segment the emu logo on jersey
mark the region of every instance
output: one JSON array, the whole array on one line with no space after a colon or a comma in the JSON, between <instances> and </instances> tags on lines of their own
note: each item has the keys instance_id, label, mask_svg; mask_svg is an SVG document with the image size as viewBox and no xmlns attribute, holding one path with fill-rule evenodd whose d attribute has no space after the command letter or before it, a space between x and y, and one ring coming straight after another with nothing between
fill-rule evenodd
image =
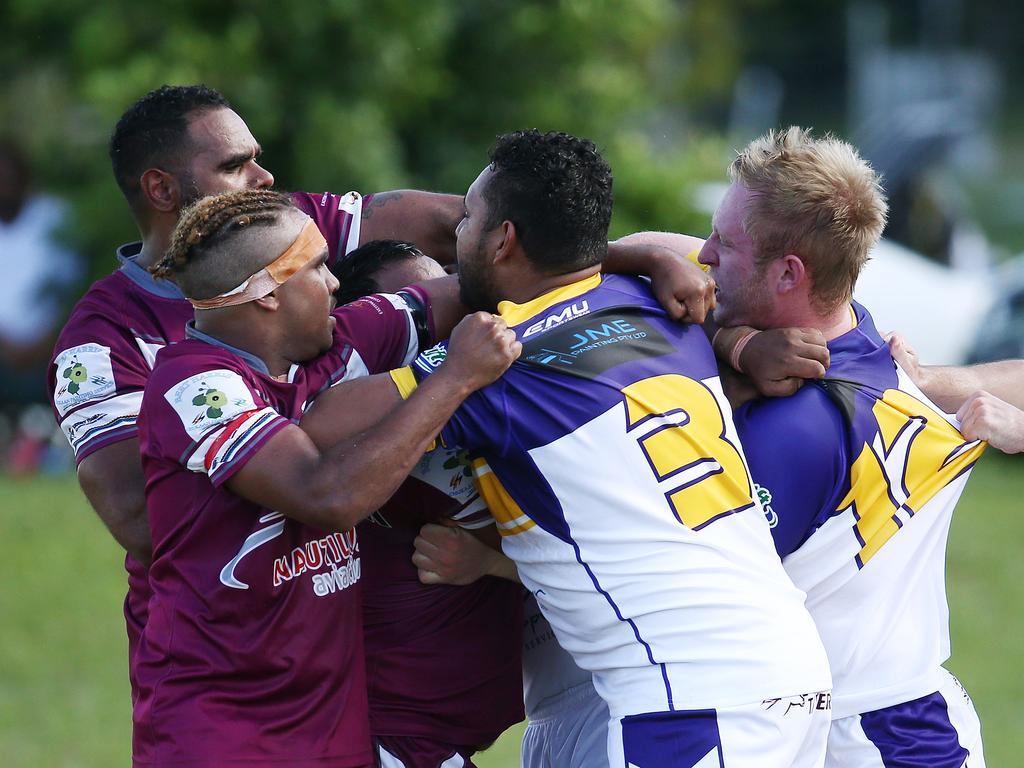
<instances>
[{"instance_id":1,"label":"emu logo on jersey","mask_svg":"<svg viewBox=\"0 0 1024 768\"><path fill-rule=\"evenodd\" d=\"M219 369L191 376L167 391L164 396L178 416L190 437L198 442L213 425L229 421L239 414L257 409L252 394L240 374L226 369Z\"/></svg>"},{"instance_id":2,"label":"emu logo on jersey","mask_svg":"<svg viewBox=\"0 0 1024 768\"><path fill-rule=\"evenodd\" d=\"M526 338L532 336L533 334L548 330L569 321L587 314L590 312L589 304L585 299L583 301L569 305L562 309L559 313L550 315L545 318L530 325L523 333L522 338Z\"/></svg>"},{"instance_id":3,"label":"emu logo on jersey","mask_svg":"<svg viewBox=\"0 0 1024 768\"><path fill-rule=\"evenodd\" d=\"M86 402L105 398L115 393L115 387L109 347L96 344L86 344L64 350L55 358L56 379L54 391L54 401L59 413L63 416L74 407Z\"/></svg>"}]
</instances>

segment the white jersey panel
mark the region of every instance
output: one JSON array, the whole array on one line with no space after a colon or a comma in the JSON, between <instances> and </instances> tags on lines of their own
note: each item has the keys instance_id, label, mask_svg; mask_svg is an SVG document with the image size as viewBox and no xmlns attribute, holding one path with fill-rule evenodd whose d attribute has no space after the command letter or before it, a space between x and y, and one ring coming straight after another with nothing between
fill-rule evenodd
<instances>
[{"instance_id":1,"label":"white jersey panel","mask_svg":"<svg viewBox=\"0 0 1024 768\"><path fill-rule=\"evenodd\" d=\"M628 415L623 402L569 434L528 452L560 503L573 543L566 543L535 525L502 540L506 553L516 561L524 584L533 592L562 645L583 669L593 672L597 690L608 703L613 717L639 712L738 705L777 696L830 688L831 683L821 642L804 605L804 594L794 587L776 555L765 516L758 506L714 519L695 531L680 522L666 498L681 476L659 482L642 441L627 433ZM718 379L704 380L726 417L726 436L739 446Z\"/></svg>"},{"instance_id":2,"label":"white jersey panel","mask_svg":"<svg viewBox=\"0 0 1024 768\"><path fill-rule=\"evenodd\" d=\"M945 551L953 510L971 474L958 469L951 460L966 452L958 447L947 460L945 484L914 513L905 504L896 510L894 532L864 560L865 544L854 534L873 511L868 504L852 505L829 519L783 562L794 583L807 593L807 606L826 646L833 675L833 717L838 719L916 699L939 689L943 680L941 666L950 656L948 612L945 590ZM922 417L931 425L908 440L895 440L875 451L879 468L873 498L881 499L881 504L906 501L907 485L913 493L915 475L928 476L914 467L931 443L979 450L952 430L957 422L932 404L902 371L898 371L899 390L915 397L921 407L904 405L908 425L913 428ZM875 471L871 455L861 456ZM945 457L947 446L937 450Z\"/></svg>"}]
</instances>

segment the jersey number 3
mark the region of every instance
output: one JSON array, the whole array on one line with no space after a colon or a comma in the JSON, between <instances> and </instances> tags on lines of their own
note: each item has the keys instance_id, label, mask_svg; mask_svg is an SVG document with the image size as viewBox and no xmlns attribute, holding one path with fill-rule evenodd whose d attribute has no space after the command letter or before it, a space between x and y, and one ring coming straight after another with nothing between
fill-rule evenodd
<instances>
[{"instance_id":1,"label":"jersey number 3","mask_svg":"<svg viewBox=\"0 0 1024 768\"><path fill-rule=\"evenodd\" d=\"M623 389L627 415L627 433L637 441L659 483L668 488L665 497L678 520L692 530L697 530L724 516L750 508L753 504L748 474L742 458L734 445L726 439L722 411L715 397L706 386L690 378L676 374L666 374L641 380Z\"/></svg>"}]
</instances>

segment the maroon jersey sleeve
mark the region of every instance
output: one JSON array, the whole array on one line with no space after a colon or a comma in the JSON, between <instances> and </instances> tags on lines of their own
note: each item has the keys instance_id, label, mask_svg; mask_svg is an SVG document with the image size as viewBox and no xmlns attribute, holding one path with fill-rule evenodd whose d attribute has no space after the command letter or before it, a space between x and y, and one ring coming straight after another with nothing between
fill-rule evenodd
<instances>
[{"instance_id":1,"label":"maroon jersey sleeve","mask_svg":"<svg viewBox=\"0 0 1024 768\"><path fill-rule=\"evenodd\" d=\"M384 372L406 365L416 358L420 345L416 315L425 311L423 298L416 292L413 299L400 294L374 294L336 309L333 314L336 320L333 346L327 353L304 365L311 393L313 397L335 384L362 376Z\"/></svg>"},{"instance_id":2,"label":"maroon jersey sleeve","mask_svg":"<svg viewBox=\"0 0 1024 768\"><path fill-rule=\"evenodd\" d=\"M355 191L342 195L326 192L319 194L304 192L294 192L291 196L295 205L313 219L327 241L329 249L328 265L333 266L336 262L358 246L360 237L360 224L363 207L373 196L363 197Z\"/></svg>"},{"instance_id":3,"label":"maroon jersey sleeve","mask_svg":"<svg viewBox=\"0 0 1024 768\"><path fill-rule=\"evenodd\" d=\"M138 415L144 388L150 372L153 351L142 347L127 329L120 326L112 316L117 312L108 306L105 313L80 306L72 315L57 341L47 374L48 391L55 416L74 452L78 464L90 454L106 445L136 436Z\"/></svg>"},{"instance_id":4,"label":"maroon jersey sleeve","mask_svg":"<svg viewBox=\"0 0 1024 768\"><path fill-rule=\"evenodd\" d=\"M251 379L227 360L215 356L191 355L157 367L142 404L142 430L147 453L177 461L190 471L207 475L214 486L219 487L248 462L271 436L291 422L283 416L258 392Z\"/></svg>"}]
</instances>

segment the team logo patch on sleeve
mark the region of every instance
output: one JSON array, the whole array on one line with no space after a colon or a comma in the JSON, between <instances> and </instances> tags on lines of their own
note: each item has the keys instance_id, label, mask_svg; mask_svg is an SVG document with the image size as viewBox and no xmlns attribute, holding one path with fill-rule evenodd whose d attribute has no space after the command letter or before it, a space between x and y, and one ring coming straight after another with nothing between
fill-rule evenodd
<instances>
[{"instance_id":1,"label":"team logo patch on sleeve","mask_svg":"<svg viewBox=\"0 0 1024 768\"><path fill-rule=\"evenodd\" d=\"M54 403L61 416L66 415L72 408L87 402L104 399L115 393L116 387L112 368L110 347L90 343L70 348L60 353L55 360L56 378L54 386Z\"/></svg>"},{"instance_id":2,"label":"team logo patch on sleeve","mask_svg":"<svg viewBox=\"0 0 1024 768\"><path fill-rule=\"evenodd\" d=\"M213 426L229 421L240 414L257 408L251 392L241 376L227 369L219 369L191 376L173 387L165 393L165 398L175 411L191 439L198 443Z\"/></svg>"},{"instance_id":3,"label":"team logo patch on sleeve","mask_svg":"<svg viewBox=\"0 0 1024 768\"><path fill-rule=\"evenodd\" d=\"M440 344L436 346L426 350L419 355L414 362L413 365L425 373L431 373L445 361L447 356L447 348Z\"/></svg>"}]
</instances>

